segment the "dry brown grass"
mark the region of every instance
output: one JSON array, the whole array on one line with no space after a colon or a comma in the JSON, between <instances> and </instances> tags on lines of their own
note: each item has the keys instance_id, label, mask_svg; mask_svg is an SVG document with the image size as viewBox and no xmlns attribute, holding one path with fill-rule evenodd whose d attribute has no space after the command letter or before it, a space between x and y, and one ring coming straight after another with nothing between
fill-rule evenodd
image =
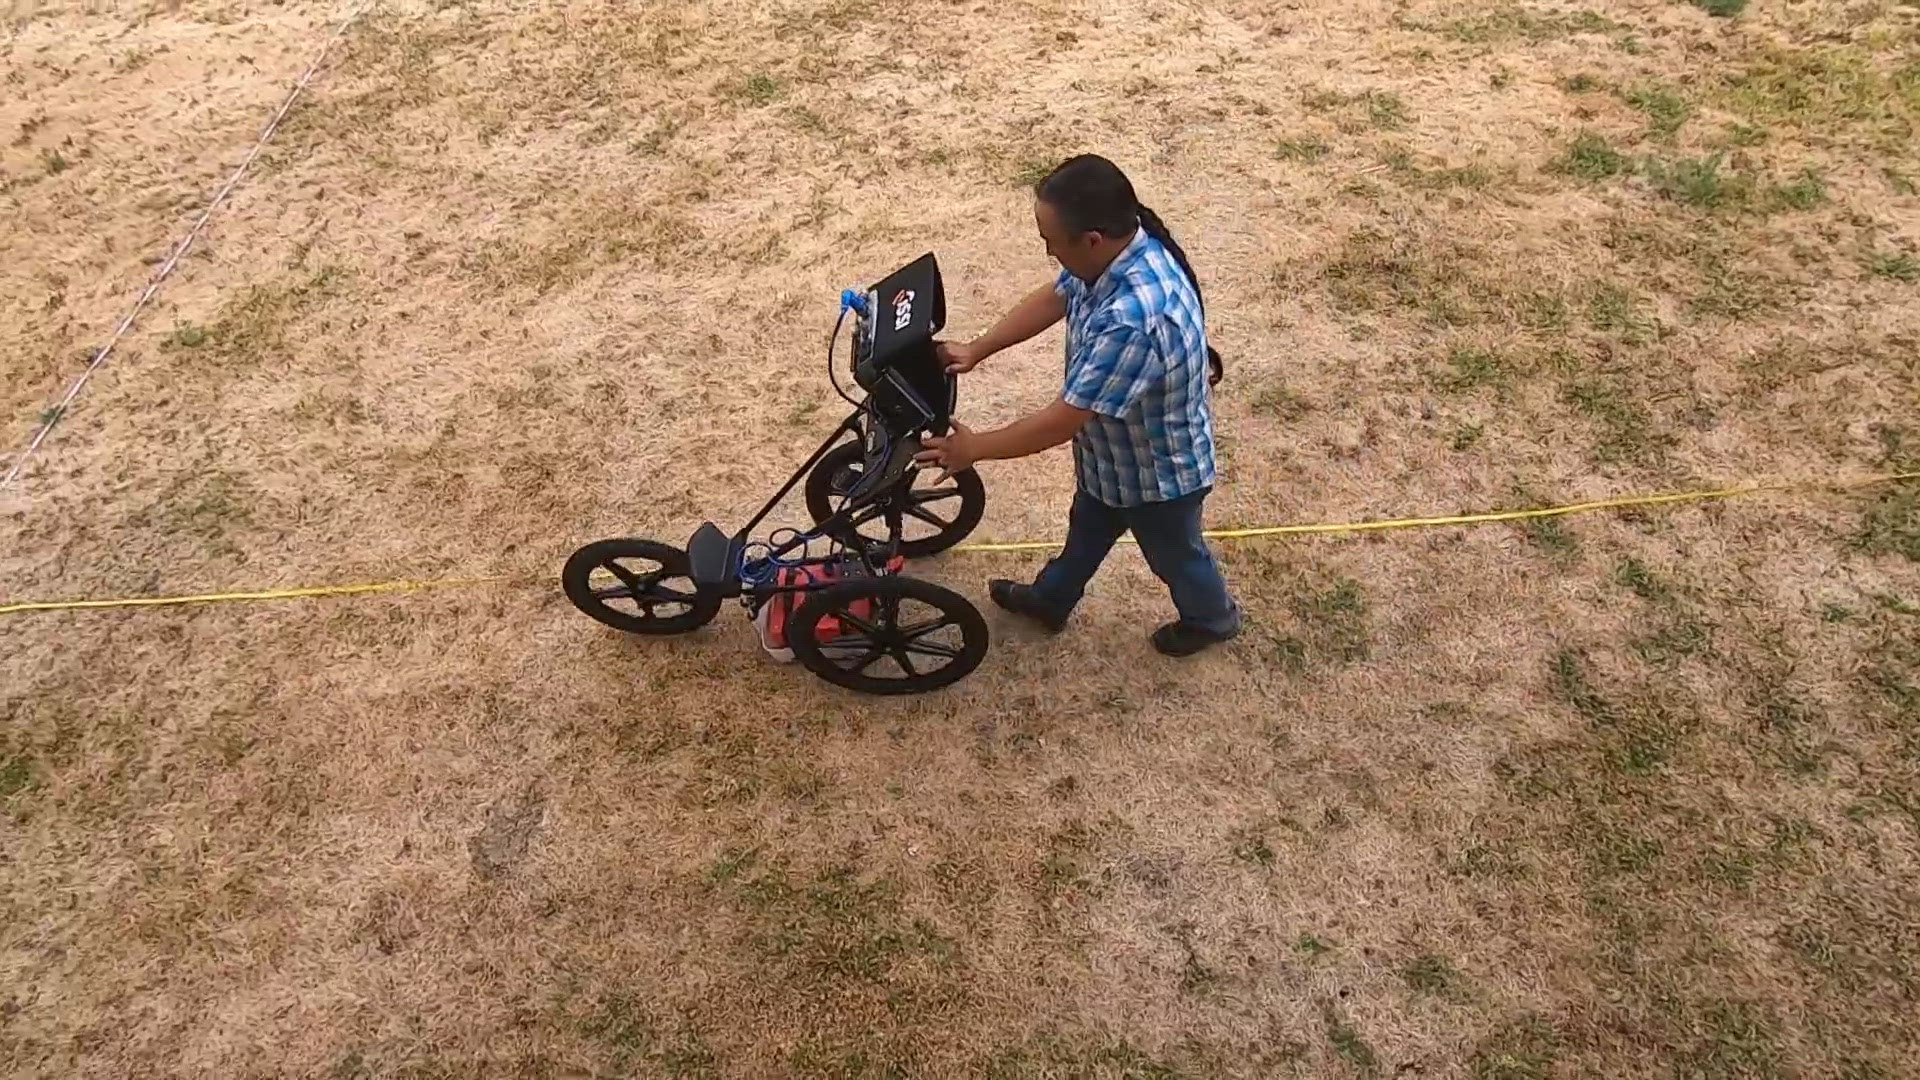
<instances>
[{"instance_id":1,"label":"dry brown grass","mask_svg":"<svg viewBox=\"0 0 1920 1080\"><path fill-rule=\"evenodd\" d=\"M1019 182L1062 154L1089 147L1120 159L1196 258L1226 360L1219 525L1440 512L1752 478L1815 479L1920 463L1917 12L1898 1L1757 3L1731 21L1677 0L1169 4L384 3L359 27L123 352L0 506L7 597L108 595L495 572L534 574L531 586L325 602L9 617L0 642L0 1060L10 1076L1470 1076L1901 1077L1920 1054L1920 520L1911 486L1479 529L1224 547L1253 628L1219 655L1167 664L1142 639L1166 604L1134 554L1117 553L1070 634L1046 641L1000 622L986 666L950 693L901 702L854 699L763 659L735 614L687 641L621 640L570 610L552 580L571 547L608 534L677 537L749 513L832 418L819 356L837 289L935 248L948 272L957 332L971 332L1046 273ZM74 9L15 4L0 32L0 346L10 442L23 437L239 152L339 11L330 4L191 3ZM1059 455L990 468L985 538L1056 536L1071 484ZM1058 368L1053 336L969 378L967 416L992 423L1045 399ZM920 569L983 599L985 576L1031 572L1029 557L958 555Z\"/></svg>"}]
</instances>

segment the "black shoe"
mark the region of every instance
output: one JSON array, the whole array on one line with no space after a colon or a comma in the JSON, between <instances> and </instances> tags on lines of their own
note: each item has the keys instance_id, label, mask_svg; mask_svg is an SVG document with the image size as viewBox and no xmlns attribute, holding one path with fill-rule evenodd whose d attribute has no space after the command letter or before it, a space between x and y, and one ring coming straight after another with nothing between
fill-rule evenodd
<instances>
[{"instance_id":1,"label":"black shoe","mask_svg":"<svg viewBox=\"0 0 1920 1080\"><path fill-rule=\"evenodd\" d=\"M1160 626L1151 636L1152 645L1163 654L1175 657L1188 656L1237 636L1240 628L1223 633L1213 632L1194 625L1177 621Z\"/></svg>"},{"instance_id":2,"label":"black shoe","mask_svg":"<svg viewBox=\"0 0 1920 1080\"><path fill-rule=\"evenodd\" d=\"M1036 621L1051 632L1058 632L1064 628L1067 616L1047 606L1035 597L1030 586L1003 579L996 579L989 582L989 594L994 603L1003 609Z\"/></svg>"}]
</instances>

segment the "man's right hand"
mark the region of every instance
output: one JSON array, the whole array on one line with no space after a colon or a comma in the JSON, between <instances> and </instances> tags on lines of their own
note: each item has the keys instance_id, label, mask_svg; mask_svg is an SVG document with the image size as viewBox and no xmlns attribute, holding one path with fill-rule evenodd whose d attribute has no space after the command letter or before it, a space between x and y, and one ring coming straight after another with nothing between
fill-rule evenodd
<instances>
[{"instance_id":1,"label":"man's right hand","mask_svg":"<svg viewBox=\"0 0 1920 1080\"><path fill-rule=\"evenodd\" d=\"M1066 314L1066 301L1049 281L1035 288L991 329L967 343L936 342L937 354L946 372L955 375L969 372L984 359L1002 350L1030 339L1063 319Z\"/></svg>"},{"instance_id":2,"label":"man's right hand","mask_svg":"<svg viewBox=\"0 0 1920 1080\"><path fill-rule=\"evenodd\" d=\"M936 343L937 354L947 374L961 374L971 371L985 356L985 352L971 343L955 343L942 341Z\"/></svg>"}]
</instances>

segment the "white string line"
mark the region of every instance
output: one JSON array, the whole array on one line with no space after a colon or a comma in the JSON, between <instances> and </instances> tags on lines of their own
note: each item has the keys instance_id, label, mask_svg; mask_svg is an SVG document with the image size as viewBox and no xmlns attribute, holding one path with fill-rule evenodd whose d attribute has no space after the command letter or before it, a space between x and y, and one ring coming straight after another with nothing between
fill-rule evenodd
<instances>
[{"instance_id":1,"label":"white string line","mask_svg":"<svg viewBox=\"0 0 1920 1080\"><path fill-rule=\"evenodd\" d=\"M38 430L24 450L17 454L0 484L2 489L16 478L30 456L37 451L92 376L104 363L139 315L190 248L217 208L228 196L264 148L333 47L367 8L372 0L356 5L340 23L282 102L246 156L203 210L185 237L173 250L131 308L77 379L70 385L60 402L47 411Z\"/></svg>"}]
</instances>

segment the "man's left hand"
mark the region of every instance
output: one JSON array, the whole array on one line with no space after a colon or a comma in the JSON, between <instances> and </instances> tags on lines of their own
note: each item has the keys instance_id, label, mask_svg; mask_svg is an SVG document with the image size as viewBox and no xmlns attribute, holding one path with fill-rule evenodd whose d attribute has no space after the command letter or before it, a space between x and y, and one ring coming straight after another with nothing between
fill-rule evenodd
<instances>
[{"instance_id":1,"label":"man's left hand","mask_svg":"<svg viewBox=\"0 0 1920 1080\"><path fill-rule=\"evenodd\" d=\"M924 466L937 465L942 469L941 480L966 471L979 460L978 436L967 426L956 420L951 424L951 432L945 436L927 436L922 439L923 450L916 454L916 462Z\"/></svg>"}]
</instances>

